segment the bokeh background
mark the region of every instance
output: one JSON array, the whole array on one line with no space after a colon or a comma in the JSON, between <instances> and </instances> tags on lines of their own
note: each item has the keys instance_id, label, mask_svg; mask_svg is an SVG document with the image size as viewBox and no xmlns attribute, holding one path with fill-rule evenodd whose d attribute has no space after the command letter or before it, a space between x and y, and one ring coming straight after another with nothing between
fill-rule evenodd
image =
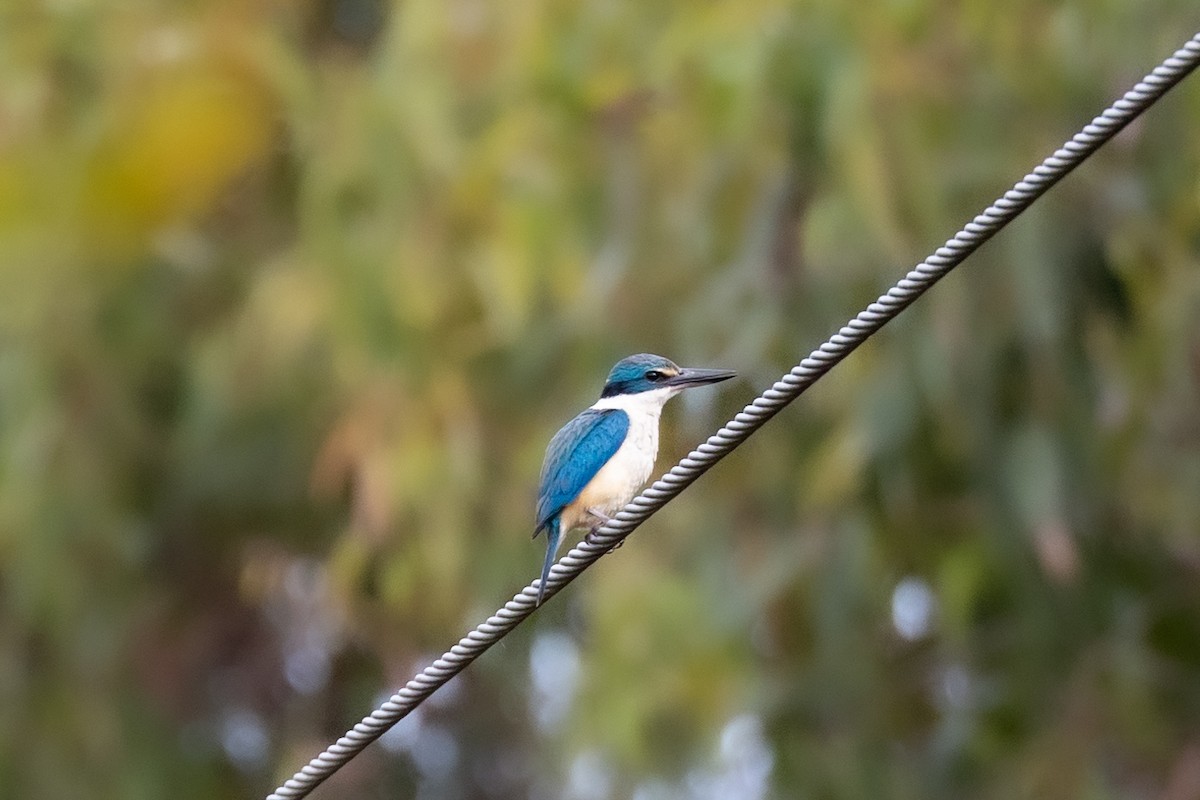
<instances>
[{"instance_id":1,"label":"bokeh background","mask_svg":"<svg viewBox=\"0 0 1200 800\"><path fill-rule=\"evenodd\" d=\"M630 352L657 351L685 364L736 368L743 378L677 401L666 412L660 468L682 455L1196 31L1195 0L682 2L283 1L16 0L0 16L0 798L237 798L263 796L537 574L543 544L528 539L544 443L568 417L592 402L612 361ZM315 794L327 798L1122 798L1184 800L1200 796L1200 79L1193 77L811 392Z\"/></svg>"}]
</instances>

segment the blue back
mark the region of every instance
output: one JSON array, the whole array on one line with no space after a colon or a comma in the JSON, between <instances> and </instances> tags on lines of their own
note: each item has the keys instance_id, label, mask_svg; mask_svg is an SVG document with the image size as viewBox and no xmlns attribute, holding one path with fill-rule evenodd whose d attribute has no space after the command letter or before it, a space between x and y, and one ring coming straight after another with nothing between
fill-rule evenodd
<instances>
[{"instance_id":1,"label":"blue back","mask_svg":"<svg viewBox=\"0 0 1200 800\"><path fill-rule=\"evenodd\" d=\"M537 505L535 537L558 514L570 503L575 500L590 481L618 450L623 442L629 429L629 416L620 409L588 409L577 416L556 433L548 447L542 471Z\"/></svg>"}]
</instances>

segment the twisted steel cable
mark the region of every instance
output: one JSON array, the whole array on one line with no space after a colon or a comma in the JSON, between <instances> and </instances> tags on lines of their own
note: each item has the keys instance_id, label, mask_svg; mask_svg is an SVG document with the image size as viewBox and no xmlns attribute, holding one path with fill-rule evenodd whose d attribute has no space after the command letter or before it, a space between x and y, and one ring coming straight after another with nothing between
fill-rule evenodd
<instances>
[{"instance_id":1,"label":"twisted steel cable","mask_svg":"<svg viewBox=\"0 0 1200 800\"><path fill-rule=\"evenodd\" d=\"M615 518L569 552L554 566L547 583L547 599L623 540L642 523L725 456L983 244L1200 64L1200 37L1200 32L963 228L934 253L848 323L622 510ZM270 795L267 800L292 800L302 798L529 616L536 609L537 579L400 689L397 693Z\"/></svg>"}]
</instances>

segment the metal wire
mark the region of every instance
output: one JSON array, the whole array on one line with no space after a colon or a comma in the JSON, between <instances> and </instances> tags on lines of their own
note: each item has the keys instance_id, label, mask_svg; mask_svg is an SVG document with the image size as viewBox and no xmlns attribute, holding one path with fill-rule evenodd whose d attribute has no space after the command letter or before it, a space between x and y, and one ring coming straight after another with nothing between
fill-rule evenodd
<instances>
[{"instance_id":1,"label":"metal wire","mask_svg":"<svg viewBox=\"0 0 1200 800\"><path fill-rule=\"evenodd\" d=\"M550 573L545 598L550 598L737 446L1024 210L1200 64L1200 37L1199 33L962 229L869 306L628 505L614 519L563 557ZM303 797L524 620L536 609L537 579L389 698L386 702L275 791L267 800L293 800Z\"/></svg>"}]
</instances>

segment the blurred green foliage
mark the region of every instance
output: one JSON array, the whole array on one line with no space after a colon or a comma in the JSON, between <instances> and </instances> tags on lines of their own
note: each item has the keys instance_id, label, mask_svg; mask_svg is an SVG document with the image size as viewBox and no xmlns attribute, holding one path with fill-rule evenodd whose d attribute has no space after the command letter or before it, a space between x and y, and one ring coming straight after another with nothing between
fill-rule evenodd
<instances>
[{"instance_id":1,"label":"blurred green foliage","mask_svg":"<svg viewBox=\"0 0 1200 800\"><path fill-rule=\"evenodd\" d=\"M1194 32L1195 2L778 2L307 2L13 2L0 13L0 798L207 798L263 795L537 573L542 547L527 538L543 445L562 422L591 402L610 363L629 352L658 351L684 363L737 368L745 379L679 402L666 413L662 465L683 454ZM644 529L328 784L319 797L1193 798L1200 792L1200 83L1194 77Z\"/></svg>"}]
</instances>

